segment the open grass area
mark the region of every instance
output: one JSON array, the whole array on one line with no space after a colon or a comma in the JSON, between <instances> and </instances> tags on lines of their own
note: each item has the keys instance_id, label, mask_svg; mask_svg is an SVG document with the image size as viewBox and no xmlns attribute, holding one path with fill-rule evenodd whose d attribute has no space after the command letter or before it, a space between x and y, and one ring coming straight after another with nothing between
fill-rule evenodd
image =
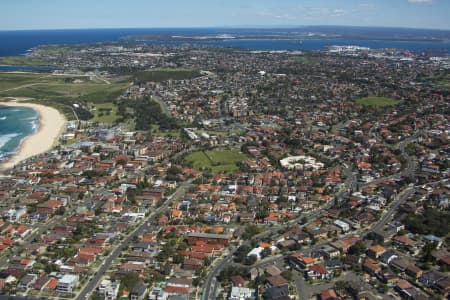
<instances>
[{"instance_id":1,"label":"open grass area","mask_svg":"<svg viewBox=\"0 0 450 300\"><path fill-rule=\"evenodd\" d=\"M439 82L436 84L437 88L448 91L450 90L450 79L446 80L444 80Z\"/></svg>"},{"instance_id":2,"label":"open grass area","mask_svg":"<svg viewBox=\"0 0 450 300\"><path fill-rule=\"evenodd\" d=\"M103 123L111 123L115 122L118 118L117 113L117 106L112 103L97 103L99 104L94 104L95 108L95 110L90 112L94 114L94 118L90 121L94 122Z\"/></svg>"},{"instance_id":3,"label":"open grass area","mask_svg":"<svg viewBox=\"0 0 450 300\"><path fill-rule=\"evenodd\" d=\"M0 65L12 65L33 66L44 66L48 65L46 62L40 59L32 57L26 56L7 56L5 57L0 57Z\"/></svg>"},{"instance_id":4,"label":"open grass area","mask_svg":"<svg viewBox=\"0 0 450 300\"><path fill-rule=\"evenodd\" d=\"M356 100L356 103L361 105L368 106L377 106L375 107L391 106L396 105L402 102L402 100L398 100L390 98L382 97L366 97L368 98L364 98Z\"/></svg>"},{"instance_id":5,"label":"open grass area","mask_svg":"<svg viewBox=\"0 0 450 300\"><path fill-rule=\"evenodd\" d=\"M20 86L26 85L34 83L38 80L42 80L44 83L45 79L44 78L49 75L47 75L30 73L0 73L0 92L7 89L16 88Z\"/></svg>"},{"instance_id":6,"label":"open grass area","mask_svg":"<svg viewBox=\"0 0 450 300\"><path fill-rule=\"evenodd\" d=\"M294 59L296 60L294 60L297 64L306 65L312 65L317 64L321 61L318 58L310 56L302 55L300 56L295 56Z\"/></svg>"},{"instance_id":7,"label":"open grass area","mask_svg":"<svg viewBox=\"0 0 450 300\"><path fill-rule=\"evenodd\" d=\"M194 78L200 76L200 72L195 70L183 69L179 68L175 69L162 69L155 69L139 72L136 76L137 82L160 82L168 80L181 80Z\"/></svg>"},{"instance_id":8,"label":"open grass area","mask_svg":"<svg viewBox=\"0 0 450 300\"><path fill-rule=\"evenodd\" d=\"M63 75L59 76L50 74L40 74L30 73L26 74L18 73L0 73L0 97L25 97L39 99L50 99L67 98L78 99L79 101L100 102L108 102L122 93L128 86L128 82L112 81L107 82L97 78L91 79L85 76L77 76Z\"/></svg>"},{"instance_id":9,"label":"open grass area","mask_svg":"<svg viewBox=\"0 0 450 300\"><path fill-rule=\"evenodd\" d=\"M233 172L239 170L237 163L246 160L248 157L235 148L231 150L223 150L201 151L193 152L186 156L185 160L192 163L194 168L201 169L210 169L214 173L229 172Z\"/></svg>"},{"instance_id":10,"label":"open grass area","mask_svg":"<svg viewBox=\"0 0 450 300\"><path fill-rule=\"evenodd\" d=\"M59 75L35 73L6 73L0 73L0 98L14 97L15 98L27 98L41 104L52 106L64 112L69 120L74 118L73 109L73 104L76 103L84 107L101 104L106 104L99 107L94 116L95 121L108 123L113 122L117 119L117 109L112 103L129 85L126 79L116 80L118 79L91 78L87 76L65 75ZM79 118L85 120L92 118L92 115L85 109L76 109ZM100 108L103 108L103 112L100 116Z\"/></svg>"},{"instance_id":11,"label":"open grass area","mask_svg":"<svg viewBox=\"0 0 450 300\"><path fill-rule=\"evenodd\" d=\"M179 137L181 136L180 131L179 129L167 130L169 129L163 130L165 129L160 129L160 126L156 124L152 124L150 127L151 134L156 136L163 137Z\"/></svg>"}]
</instances>

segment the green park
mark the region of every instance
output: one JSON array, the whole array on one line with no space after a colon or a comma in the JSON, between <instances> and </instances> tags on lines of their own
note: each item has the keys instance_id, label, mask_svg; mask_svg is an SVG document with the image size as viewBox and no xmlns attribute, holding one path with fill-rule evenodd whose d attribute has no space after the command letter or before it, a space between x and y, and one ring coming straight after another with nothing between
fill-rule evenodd
<instances>
[{"instance_id":1,"label":"green park","mask_svg":"<svg viewBox=\"0 0 450 300\"><path fill-rule=\"evenodd\" d=\"M187 155L185 159L186 161L192 163L193 168L202 169L210 169L213 173L232 172L239 170L238 163L246 160L248 157L237 149L231 149L229 150L219 150L201 151L193 152Z\"/></svg>"}]
</instances>

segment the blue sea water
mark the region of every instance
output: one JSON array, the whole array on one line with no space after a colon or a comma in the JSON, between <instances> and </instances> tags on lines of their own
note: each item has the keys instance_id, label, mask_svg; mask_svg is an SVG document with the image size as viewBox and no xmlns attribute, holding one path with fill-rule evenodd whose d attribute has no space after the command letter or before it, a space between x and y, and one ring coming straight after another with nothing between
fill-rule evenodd
<instances>
[{"instance_id":1,"label":"blue sea water","mask_svg":"<svg viewBox=\"0 0 450 300\"><path fill-rule=\"evenodd\" d=\"M12 65L0 65L0 71L3 72L21 71L30 72L47 72L55 70L55 68L50 66L30 66Z\"/></svg>"},{"instance_id":2,"label":"blue sea water","mask_svg":"<svg viewBox=\"0 0 450 300\"><path fill-rule=\"evenodd\" d=\"M5 159L16 152L22 140L26 137L34 133L38 129L39 123L39 115L34 109L23 107L12 107L0 106L0 161Z\"/></svg>"},{"instance_id":3,"label":"blue sea water","mask_svg":"<svg viewBox=\"0 0 450 300\"><path fill-rule=\"evenodd\" d=\"M274 30L262 30L258 31L252 30L211 28L200 28L194 29L190 28L180 29L170 28L172 29L93 29L71 30L33 30L11 31L0 31L0 56L6 56L25 55L29 49L40 45L59 44L71 44L125 41L127 36L144 34L194 36L225 34L234 35L251 35L257 37L253 39L233 39L202 41L164 41L160 40L146 41L146 43L163 44L184 44L188 43L202 45L236 47L257 50L320 50L327 46L334 45L355 45L369 47L373 49L388 48L397 48L415 52L450 53L450 40L432 42L428 41L407 41L364 39L324 38L307 38L295 40L289 39L258 39L257 35L280 34L288 36L296 32Z\"/></svg>"},{"instance_id":4,"label":"blue sea water","mask_svg":"<svg viewBox=\"0 0 450 300\"><path fill-rule=\"evenodd\" d=\"M416 53L427 53L439 55L443 53L450 53L450 41L439 42L405 41L379 40L367 40L345 39L337 38L319 39L305 38L303 39L231 39L204 41L194 41L189 43L195 44L228 47L234 47L255 50L277 51L284 50L322 50L329 46L336 45L342 46L353 45L364 47L368 47L372 49L389 49L393 48L407 50ZM174 41L151 41L145 41L146 43L167 44L185 44L188 42Z\"/></svg>"}]
</instances>

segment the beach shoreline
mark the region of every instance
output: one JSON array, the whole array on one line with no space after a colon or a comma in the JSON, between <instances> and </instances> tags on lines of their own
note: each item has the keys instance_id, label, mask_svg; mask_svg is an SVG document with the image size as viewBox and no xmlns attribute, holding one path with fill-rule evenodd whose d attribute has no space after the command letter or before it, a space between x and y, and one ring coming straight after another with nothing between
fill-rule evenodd
<instances>
[{"instance_id":1,"label":"beach shoreline","mask_svg":"<svg viewBox=\"0 0 450 300\"><path fill-rule=\"evenodd\" d=\"M56 145L60 136L65 131L66 120L63 114L54 108L38 104L18 102L0 102L0 106L19 107L27 107L36 111L39 115L39 126L35 133L24 138L21 142L18 148L17 153L6 161L0 163L0 174L5 173L19 163L24 160L31 157L50 150Z\"/></svg>"}]
</instances>

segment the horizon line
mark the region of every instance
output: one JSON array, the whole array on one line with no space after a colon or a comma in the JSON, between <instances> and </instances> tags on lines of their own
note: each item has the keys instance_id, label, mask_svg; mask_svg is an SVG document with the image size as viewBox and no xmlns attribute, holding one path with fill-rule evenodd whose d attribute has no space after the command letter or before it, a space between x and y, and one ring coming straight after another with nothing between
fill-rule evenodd
<instances>
[{"instance_id":1,"label":"horizon line","mask_svg":"<svg viewBox=\"0 0 450 300\"><path fill-rule=\"evenodd\" d=\"M364 28L373 28L396 29L426 30L446 31L450 31L450 28L413 27L403 26L358 25L225 25L221 26L184 26L180 27L176 26L162 27L157 26L153 27L89 27L81 28L83 27L51 28L15 29L0 29L0 32L33 31L50 31L73 30L100 30L143 29L291 29L313 27L341 27Z\"/></svg>"}]
</instances>

